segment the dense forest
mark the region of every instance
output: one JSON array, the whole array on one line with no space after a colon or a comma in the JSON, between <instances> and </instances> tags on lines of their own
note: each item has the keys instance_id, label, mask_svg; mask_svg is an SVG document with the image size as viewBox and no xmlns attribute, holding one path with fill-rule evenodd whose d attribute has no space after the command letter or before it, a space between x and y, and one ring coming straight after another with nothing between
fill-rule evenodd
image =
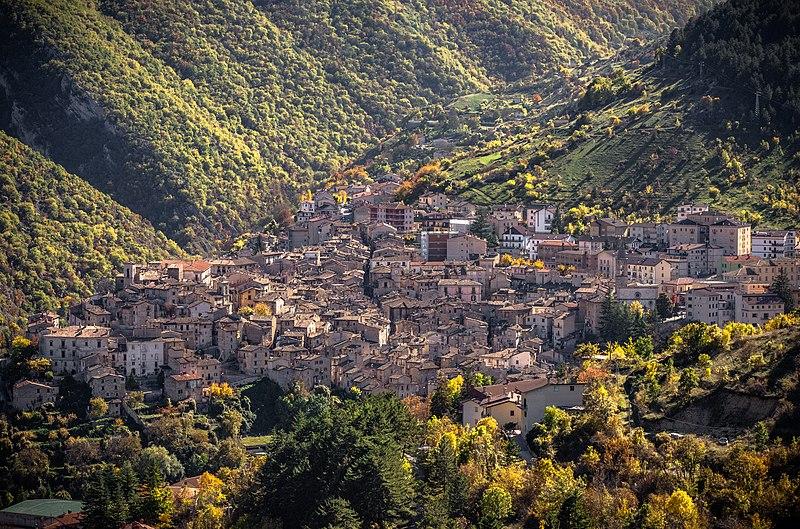
<instances>
[{"instance_id":1,"label":"dense forest","mask_svg":"<svg viewBox=\"0 0 800 529\"><path fill-rule=\"evenodd\" d=\"M668 57L673 57L675 68L698 70L716 81L719 86L733 91L737 105L730 110L742 116L754 116L756 92L760 94L759 121L791 130L800 123L800 38L797 31L800 26L800 4L779 0L731 0L692 20L685 28L677 30L671 35L668 47Z\"/></svg>"},{"instance_id":2,"label":"dense forest","mask_svg":"<svg viewBox=\"0 0 800 529\"><path fill-rule=\"evenodd\" d=\"M0 330L4 334L18 329L29 311L60 308L78 298L93 294L98 281L110 279L125 261L142 261L182 253L177 245L155 230L150 223L92 187L80 178L67 172L20 142L0 132L0 274Z\"/></svg>"}]
</instances>

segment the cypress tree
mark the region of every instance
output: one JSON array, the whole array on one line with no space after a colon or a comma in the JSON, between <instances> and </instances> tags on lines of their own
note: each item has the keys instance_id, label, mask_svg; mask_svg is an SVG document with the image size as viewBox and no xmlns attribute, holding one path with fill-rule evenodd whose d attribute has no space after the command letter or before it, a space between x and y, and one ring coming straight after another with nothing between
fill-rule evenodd
<instances>
[{"instance_id":1,"label":"cypress tree","mask_svg":"<svg viewBox=\"0 0 800 529\"><path fill-rule=\"evenodd\" d=\"M794 298L793 298L791 285L785 269L782 269L770 287L770 290L778 296L784 303L784 312L788 313L794 310Z\"/></svg>"}]
</instances>

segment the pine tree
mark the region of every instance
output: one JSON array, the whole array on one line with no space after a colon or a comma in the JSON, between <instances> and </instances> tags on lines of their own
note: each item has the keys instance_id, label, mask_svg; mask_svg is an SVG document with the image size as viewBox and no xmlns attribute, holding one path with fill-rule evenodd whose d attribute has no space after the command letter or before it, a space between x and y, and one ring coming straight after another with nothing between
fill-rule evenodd
<instances>
[{"instance_id":1,"label":"pine tree","mask_svg":"<svg viewBox=\"0 0 800 529\"><path fill-rule=\"evenodd\" d=\"M576 490L569 495L564 501L558 514L558 529L588 529L590 526L590 519L584 501L580 492Z\"/></svg>"},{"instance_id":2,"label":"pine tree","mask_svg":"<svg viewBox=\"0 0 800 529\"><path fill-rule=\"evenodd\" d=\"M657 315L661 318L664 319L668 318L672 316L674 312L674 305L668 297L664 293L660 293L656 301L655 307Z\"/></svg>"},{"instance_id":3,"label":"pine tree","mask_svg":"<svg viewBox=\"0 0 800 529\"><path fill-rule=\"evenodd\" d=\"M792 293L792 287L785 269L782 269L770 287L770 290L778 296L784 303L784 312L788 313L794 310L794 299Z\"/></svg>"},{"instance_id":4,"label":"pine tree","mask_svg":"<svg viewBox=\"0 0 800 529\"><path fill-rule=\"evenodd\" d=\"M613 295L609 292L604 299L601 306L598 325L598 334L601 339L607 342L616 341L620 333L619 326L619 305L614 299Z\"/></svg>"},{"instance_id":5,"label":"pine tree","mask_svg":"<svg viewBox=\"0 0 800 529\"><path fill-rule=\"evenodd\" d=\"M348 501L339 497L334 497L327 500L315 510L314 519L314 526L324 529L360 529L361 523L356 512L352 508Z\"/></svg>"},{"instance_id":6,"label":"pine tree","mask_svg":"<svg viewBox=\"0 0 800 529\"><path fill-rule=\"evenodd\" d=\"M495 233L494 229L489 223L487 218L489 214L485 208L482 208L478 210L475 220L470 224L470 233L487 241L487 245L490 247L496 247L498 244L497 236Z\"/></svg>"},{"instance_id":7,"label":"pine tree","mask_svg":"<svg viewBox=\"0 0 800 529\"><path fill-rule=\"evenodd\" d=\"M551 233L562 233L564 228L563 223L563 219L560 207L555 210L551 223Z\"/></svg>"},{"instance_id":8,"label":"pine tree","mask_svg":"<svg viewBox=\"0 0 800 529\"><path fill-rule=\"evenodd\" d=\"M344 487L353 507L367 526L379 525L388 523L393 524L409 519L413 514L412 507L413 487L410 469L400 450L394 443L376 439L365 438L357 443L355 460L347 470Z\"/></svg>"},{"instance_id":9,"label":"pine tree","mask_svg":"<svg viewBox=\"0 0 800 529\"><path fill-rule=\"evenodd\" d=\"M455 448L455 443L446 435L439 442L430 452L428 458L426 482L431 496L441 497L445 502L447 509L448 515L455 517L460 516L467 500L468 486L465 476L458 470L458 455Z\"/></svg>"},{"instance_id":10,"label":"pine tree","mask_svg":"<svg viewBox=\"0 0 800 529\"><path fill-rule=\"evenodd\" d=\"M90 474L84 487L83 496L86 529L103 529L110 526L110 521L107 516L111 496L108 490L105 478L102 469L97 469Z\"/></svg>"}]
</instances>

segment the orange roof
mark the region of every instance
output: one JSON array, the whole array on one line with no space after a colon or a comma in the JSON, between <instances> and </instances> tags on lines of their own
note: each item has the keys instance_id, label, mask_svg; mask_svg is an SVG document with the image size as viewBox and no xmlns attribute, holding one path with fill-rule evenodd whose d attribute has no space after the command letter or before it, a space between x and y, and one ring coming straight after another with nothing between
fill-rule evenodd
<instances>
[{"instance_id":1,"label":"orange roof","mask_svg":"<svg viewBox=\"0 0 800 529\"><path fill-rule=\"evenodd\" d=\"M209 270L211 265L208 261L202 260L163 260L162 264L166 266L175 265L181 265L184 271L199 273Z\"/></svg>"}]
</instances>

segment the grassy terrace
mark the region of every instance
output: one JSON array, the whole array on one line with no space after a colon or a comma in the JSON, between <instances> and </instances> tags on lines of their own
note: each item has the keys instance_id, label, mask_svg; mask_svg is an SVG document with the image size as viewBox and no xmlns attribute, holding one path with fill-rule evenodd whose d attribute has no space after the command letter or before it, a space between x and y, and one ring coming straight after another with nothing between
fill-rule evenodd
<instances>
[{"instance_id":1,"label":"grassy terrace","mask_svg":"<svg viewBox=\"0 0 800 529\"><path fill-rule=\"evenodd\" d=\"M272 441L273 437L272 435L261 435L259 436L248 436L242 437L241 441L243 446L247 448L262 446L268 444Z\"/></svg>"},{"instance_id":2,"label":"grassy terrace","mask_svg":"<svg viewBox=\"0 0 800 529\"><path fill-rule=\"evenodd\" d=\"M725 100L725 92L672 77L661 71L632 65L626 73L637 90L613 97L609 104L582 109L576 106L582 97L581 89L600 73L588 71L568 88L561 88L555 83L511 94L473 94L457 99L450 107L459 111L458 118L441 119L438 126L422 127L427 142L443 137L456 144L455 150L442 159L442 171L424 179L422 187L442 190L480 204L514 201L552 200L569 207L582 202L651 216L671 211L680 201L705 200L720 209L737 212L745 208L763 215L763 224L778 227L795 225L800 197L794 182L800 166L798 135L775 137L773 132L758 132L726 117L707 101L708 94ZM431 151L407 149L411 131L386 142L380 155L412 170L431 161ZM554 107L546 103L557 89L562 100L573 101L570 117L565 118L569 106ZM523 174L538 171L534 184L527 186ZM538 105L531 97L540 90L546 99Z\"/></svg>"}]
</instances>

